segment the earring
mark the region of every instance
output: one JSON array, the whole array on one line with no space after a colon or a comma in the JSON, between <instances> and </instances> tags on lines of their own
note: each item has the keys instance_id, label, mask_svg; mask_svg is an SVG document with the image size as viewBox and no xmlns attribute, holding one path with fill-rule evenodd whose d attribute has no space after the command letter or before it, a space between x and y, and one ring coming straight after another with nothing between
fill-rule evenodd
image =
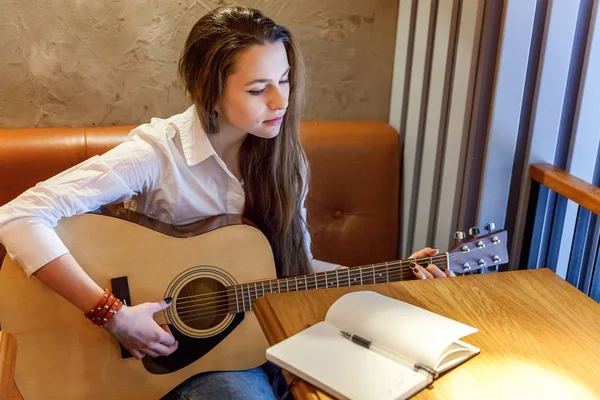
<instances>
[{"instance_id":1,"label":"earring","mask_svg":"<svg viewBox=\"0 0 600 400\"><path fill-rule=\"evenodd\" d=\"M206 131L206 133L218 133L219 131L218 113L215 109L213 111L206 115L206 120L203 124L203 126Z\"/></svg>"}]
</instances>

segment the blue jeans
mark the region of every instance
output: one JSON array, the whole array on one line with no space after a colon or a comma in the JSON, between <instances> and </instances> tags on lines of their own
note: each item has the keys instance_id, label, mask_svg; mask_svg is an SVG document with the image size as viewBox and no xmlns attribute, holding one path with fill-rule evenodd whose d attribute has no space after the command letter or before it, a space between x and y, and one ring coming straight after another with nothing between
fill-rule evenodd
<instances>
[{"instance_id":1,"label":"blue jeans","mask_svg":"<svg viewBox=\"0 0 600 400\"><path fill-rule=\"evenodd\" d=\"M284 378L281 374L280 368L268 362L253 369L242 371L209 372L196 375L186 380L161 399L164 400L236 400L240 399L257 400L294 400L289 390Z\"/></svg>"}]
</instances>

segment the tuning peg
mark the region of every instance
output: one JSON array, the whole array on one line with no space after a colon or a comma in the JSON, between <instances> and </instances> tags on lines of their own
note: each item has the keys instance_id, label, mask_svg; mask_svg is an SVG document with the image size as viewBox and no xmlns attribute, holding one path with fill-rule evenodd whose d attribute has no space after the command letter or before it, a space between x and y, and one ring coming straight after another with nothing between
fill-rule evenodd
<instances>
[{"instance_id":1,"label":"tuning peg","mask_svg":"<svg viewBox=\"0 0 600 400\"><path fill-rule=\"evenodd\" d=\"M454 233L454 239L455 239L457 243L461 243L465 238L466 237L465 233L461 231L458 231Z\"/></svg>"},{"instance_id":2,"label":"tuning peg","mask_svg":"<svg viewBox=\"0 0 600 400\"><path fill-rule=\"evenodd\" d=\"M469 234L473 237L474 237L480 234L480 228L476 227L473 227L469 229Z\"/></svg>"},{"instance_id":3,"label":"tuning peg","mask_svg":"<svg viewBox=\"0 0 600 400\"><path fill-rule=\"evenodd\" d=\"M500 263L501 261L501 260L500 256L496 255L495 254L492 258L492 261L495 263ZM492 265L488 267L488 271L495 272L498 270L498 265Z\"/></svg>"},{"instance_id":4,"label":"tuning peg","mask_svg":"<svg viewBox=\"0 0 600 400\"><path fill-rule=\"evenodd\" d=\"M484 225L484 229L489 232L495 230L495 223L491 222L493 223L487 223Z\"/></svg>"}]
</instances>

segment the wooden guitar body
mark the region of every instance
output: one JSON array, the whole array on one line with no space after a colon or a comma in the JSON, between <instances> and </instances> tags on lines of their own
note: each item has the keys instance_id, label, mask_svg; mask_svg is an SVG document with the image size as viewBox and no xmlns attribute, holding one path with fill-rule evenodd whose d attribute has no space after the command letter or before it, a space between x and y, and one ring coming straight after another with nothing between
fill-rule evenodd
<instances>
[{"instance_id":1,"label":"wooden guitar body","mask_svg":"<svg viewBox=\"0 0 600 400\"><path fill-rule=\"evenodd\" d=\"M137 215L138 223L97 214L85 214L62 220L55 229L84 270L102 287L110 288L116 283L127 290L132 304L157 301L171 295L175 300L173 306L154 317L159 324L168 323L179 342L179 349L170 356L154 359L147 356L141 362L132 357L124 358L119 343L107 332L91 324L79 310L33 277L27 278L22 268L6 257L0 270L0 321L2 328L16 337L18 345L15 379L18 388L25 400L46 399L158 399L190 376L208 371L249 369L263 364L268 345L253 312L226 313L218 312L211 316L196 310L208 304L208 310L220 311L218 296L222 288L244 282L275 279L276 275L271 249L266 239L258 229L242 224L240 216L227 216L170 233L169 226ZM188 307L177 315L173 307ZM150 229L139 223L151 221Z\"/></svg>"}]
</instances>

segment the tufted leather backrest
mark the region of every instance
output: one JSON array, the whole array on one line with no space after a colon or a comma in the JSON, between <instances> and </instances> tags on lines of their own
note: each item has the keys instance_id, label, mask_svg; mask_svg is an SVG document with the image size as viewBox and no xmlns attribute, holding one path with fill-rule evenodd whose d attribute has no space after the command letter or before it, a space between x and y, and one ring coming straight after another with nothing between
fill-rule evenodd
<instances>
[{"instance_id":1,"label":"tufted leather backrest","mask_svg":"<svg viewBox=\"0 0 600 400\"><path fill-rule=\"evenodd\" d=\"M313 242L313 254L318 259L345 265L361 265L396 259L398 250L399 210L399 187L400 167L398 133L385 122L369 121L317 121L301 123L301 139L309 160L311 171L311 182L307 202L308 222ZM94 155L101 154L125 140L133 126L107 127L5 129L0 131L0 205L5 204L33 185L77 164Z\"/></svg>"}]
</instances>

